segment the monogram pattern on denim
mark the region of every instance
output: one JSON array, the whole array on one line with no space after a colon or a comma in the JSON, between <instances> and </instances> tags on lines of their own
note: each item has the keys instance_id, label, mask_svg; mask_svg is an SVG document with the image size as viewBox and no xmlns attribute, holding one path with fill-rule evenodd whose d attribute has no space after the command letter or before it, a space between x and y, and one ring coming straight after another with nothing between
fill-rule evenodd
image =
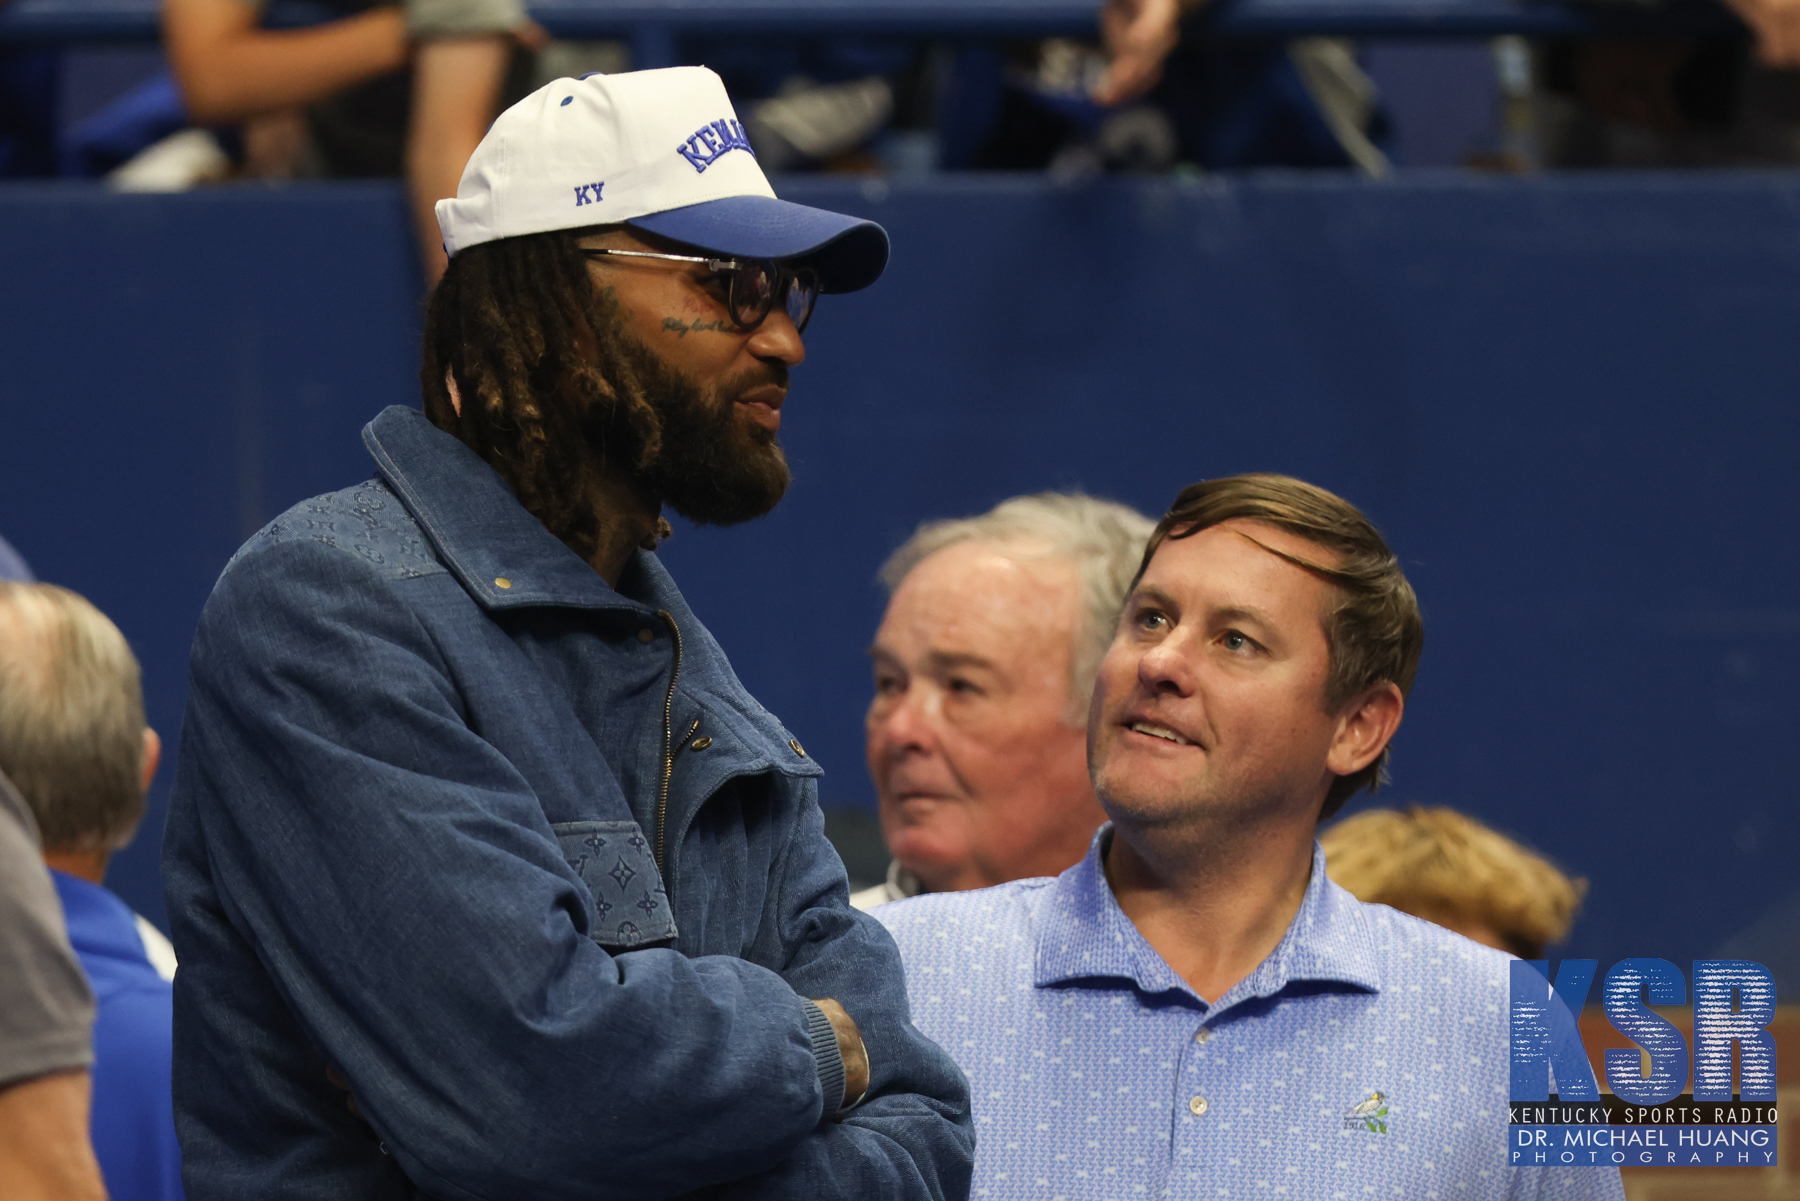
<instances>
[{"instance_id":1,"label":"monogram pattern on denim","mask_svg":"<svg viewBox=\"0 0 1800 1201\"><path fill-rule=\"evenodd\" d=\"M359 485L305 501L275 519L244 544L226 567L227 574L241 557L271 546L308 540L353 554L395 578L411 578L444 572L444 566L436 559L414 519L380 480L371 480Z\"/></svg>"},{"instance_id":2,"label":"monogram pattern on denim","mask_svg":"<svg viewBox=\"0 0 1800 1201\"><path fill-rule=\"evenodd\" d=\"M567 863L587 887L592 897L590 936L605 948L624 950L673 939L677 933L669 903L649 842L636 822L626 821L583 821L553 825Z\"/></svg>"}]
</instances>

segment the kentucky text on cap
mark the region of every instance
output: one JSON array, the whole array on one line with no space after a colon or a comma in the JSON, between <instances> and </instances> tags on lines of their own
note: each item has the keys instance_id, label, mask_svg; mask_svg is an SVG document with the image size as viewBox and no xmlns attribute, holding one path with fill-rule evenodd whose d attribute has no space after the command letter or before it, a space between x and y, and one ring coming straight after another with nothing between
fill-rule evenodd
<instances>
[{"instance_id":1,"label":"kentucky text on cap","mask_svg":"<svg viewBox=\"0 0 1800 1201\"><path fill-rule=\"evenodd\" d=\"M819 270L824 292L853 292L876 281L888 261L888 235L874 222L779 200L763 173L718 75L703 67L681 67L552 81L502 113L478 146L461 177L456 198L437 201L436 214L449 256L483 242L526 234L621 223L726 257L806 259Z\"/></svg>"}]
</instances>

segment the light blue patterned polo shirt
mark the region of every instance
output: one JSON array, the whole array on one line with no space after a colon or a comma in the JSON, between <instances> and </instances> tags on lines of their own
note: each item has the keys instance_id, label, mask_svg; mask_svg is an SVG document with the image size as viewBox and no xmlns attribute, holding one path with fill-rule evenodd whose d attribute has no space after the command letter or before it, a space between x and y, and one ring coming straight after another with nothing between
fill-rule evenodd
<instances>
[{"instance_id":1,"label":"light blue patterned polo shirt","mask_svg":"<svg viewBox=\"0 0 1800 1201\"><path fill-rule=\"evenodd\" d=\"M1017 881L983 891L923 895L875 909L903 950L915 1024L954 1056L970 1078L978 1141L972 1196L1005 1201L1133 1201L1140 1198L1268 1198L1481 1201L1500 1198L1619 1199L1624 1195L1616 1168L1508 1167L1508 956L1384 906L1363 904L1327 878L1319 848L1301 907L1280 944L1252 974L1208 1006L1147 943L1118 907L1100 867L1103 826L1084 860L1058 877Z\"/></svg>"}]
</instances>

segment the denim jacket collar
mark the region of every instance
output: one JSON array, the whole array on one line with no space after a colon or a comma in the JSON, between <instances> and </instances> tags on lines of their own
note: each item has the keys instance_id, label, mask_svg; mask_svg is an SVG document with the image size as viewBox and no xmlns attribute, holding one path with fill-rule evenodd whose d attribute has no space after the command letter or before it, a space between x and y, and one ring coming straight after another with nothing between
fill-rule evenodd
<instances>
[{"instance_id":1,"label":"denim jacket collar","mask_svg":"<svg viewBox=\"0 0 1800 1201\"><path fill-rule=\"evenodd\" d=\"M418 410L392 405L366 426L362 437L382 477L421 528L439 558L477 603L489 612L547 606L669 614L683 635L681 691L709 705L742 747L739 755L715 754L709 758L719 773L775 769L791 776L815 776L823 773L775 719L742 687L721 648L690 609L671 576L653 553L638 550L620 580L632 595L620 594L519 504L505 480L460 440L434 426Z\"/></svg>"},{"instance_id":2,"label":"denim jacket collar","mask_svg":"<svg viewBox=\"0 0 1800 1201\"><path fill-rule=\"evenodd\" d=\"M1042 987L1086 979L1108 978L1129 980L1147 994L1179 992L1201 1000L1150 945L1122 911L1109 886L1100 860L1114 829L1109 822L1096 832L1086 857L1055 880L1038 939L1035 985ZM1315 841L1311 875L1300 907L1279 944L1251 974L1208 1007L1215 1013L1244 999L1272 996L1298 981L1338 983L1377 992L1381 985L1372 938L1355 899L1327 878L1322 848Z\"/></svg>"},{"instance_id":3,"label":"denim jacket collar","mask_svg":"<svg viewBox=\"0 0 1800 1201\"><path fill-rule=\"evenodd\" d=\"M509 486L484 460L452 435L436 428L416 409L390 405L363 429L363 439L382 477L422 528L440 559L484 609L497 610L545 605L584 608L646 608L618 593L517 501Z\"/></svg>"}]
</instances>

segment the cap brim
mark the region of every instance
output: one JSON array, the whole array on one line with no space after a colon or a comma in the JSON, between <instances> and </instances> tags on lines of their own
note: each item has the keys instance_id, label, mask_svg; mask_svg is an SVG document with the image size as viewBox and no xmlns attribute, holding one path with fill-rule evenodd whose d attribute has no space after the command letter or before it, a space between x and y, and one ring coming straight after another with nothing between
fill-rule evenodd
<instances>
[{"instance_id":1,"label":"cap brim","mask_svg":"<svg viewBox=\"0 0 1800 1201\"><path fill-rule=\"evenodd\" d=\"M723 198L629 219L624 224L717 254L743 258L806 259L819 273L823 292L842 293L860 290L874 283L884 271L889 255L889 239L884 229L874 222L769 197L745 195Z\"/></svg>"}]
</instances>

